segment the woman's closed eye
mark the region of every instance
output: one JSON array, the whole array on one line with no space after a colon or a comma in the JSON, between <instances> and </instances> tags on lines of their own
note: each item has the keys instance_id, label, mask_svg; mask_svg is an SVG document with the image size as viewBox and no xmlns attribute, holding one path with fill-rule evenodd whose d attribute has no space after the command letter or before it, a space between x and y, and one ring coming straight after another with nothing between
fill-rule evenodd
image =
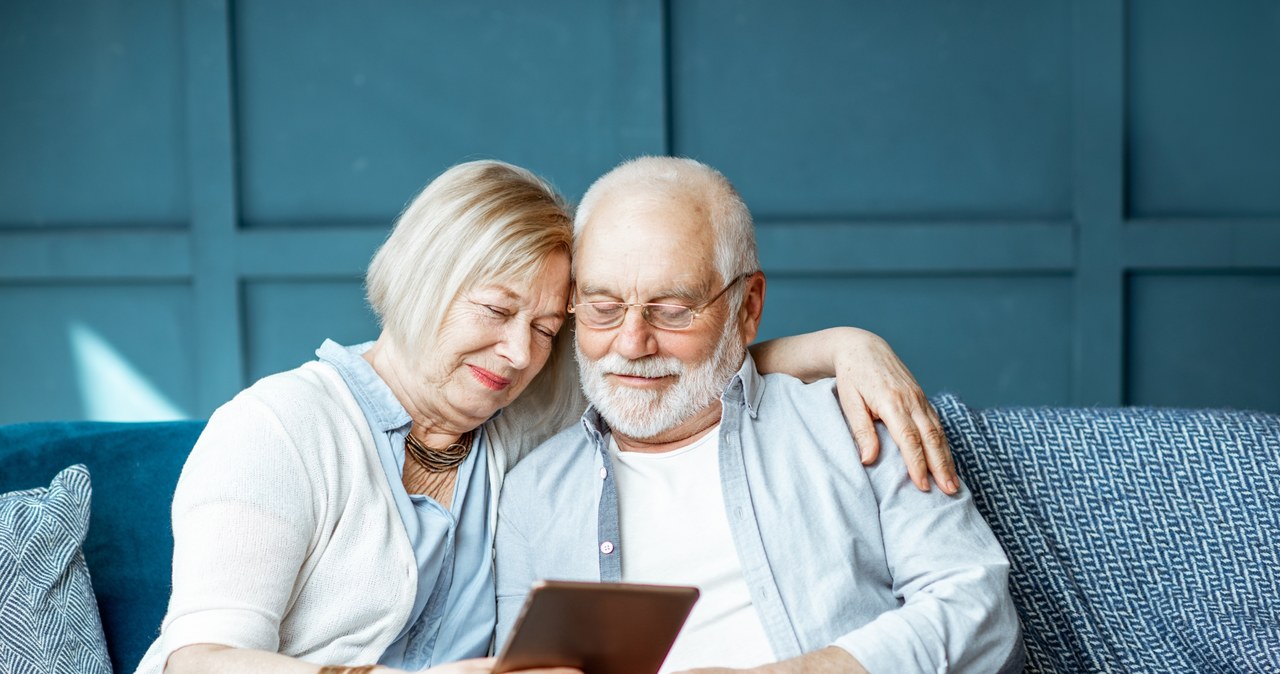
<instances>
[{"instance_id":1,"label":"woman's closed eye","mask_svg":"<svg viewBox=\"0 0 1280 674\"><path fill-rule=\"evenodd\" d=\"M495 320L506 320L516 316L519 312L509 308L497 305L479 303L478 306L482 308L488 317ZM559 330L559 325L552 325L541 323L532 323L531 327L536 337L541 340L548 342L554 339Z\"/></svg>"}]
</instances>

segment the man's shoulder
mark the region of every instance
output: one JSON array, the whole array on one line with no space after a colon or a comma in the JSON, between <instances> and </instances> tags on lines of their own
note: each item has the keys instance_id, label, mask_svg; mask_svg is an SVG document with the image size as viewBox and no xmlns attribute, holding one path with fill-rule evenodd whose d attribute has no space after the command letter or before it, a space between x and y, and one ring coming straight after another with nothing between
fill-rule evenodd
<instances>
[{"instance_id":1,"label":"man's shoulder","mask_svg":"<svg viewBox=\"0 0 1280 674\"><path fill-rule=\"evenodd\" d=\"M776 387L788 390L833 390L835 379L830 377L817 380L810 382L806 382L792 375L785 373L759 373L760 379L766 383L766 388Z\"/></svg>"},{"instance_id":2,"label":"man's shoulder","mask_svg":"<svg viewBox=\"0 0 1280 674\"><path fill-rule=\"evenodd\" d=\"M563 429L533 449L512 468L506 479L518 481L527 480L536 475L562 471L581 461L589 461L591 442L580 420Z\"/></svg>"},{"instance_id":3,"label":"man's shoulder","mask_svg":"<svg viewBox=\"0 0 1280 674\"><path fill-rule=\"evenodd\" d=\"M791 375L780 373L771 373L760 375L760 389L759 404L762 408L773 407L793 410L808 416L826 413L834 413L841 416L836 387L834 378L821 379L813 382L806 382Z\"/></svg>"},{"instance_id":4,"label":"man's shoulder","mask_svg":"<svg viewBox=\"0 0 1280 674\"><path fill-rule=\"evenodd\" d=\"M852 443L852 434L840 403L835 378L827 378L808 383L787 374L762 374L763 389L759 404L765 419L774 423L784 418L812 430L823 429L833 432L828 438L837 439L847 438ZM875 421L874 425L882 448L881 456L898 455L898 447L883 422Z\"/></svg>"}]
</instances>

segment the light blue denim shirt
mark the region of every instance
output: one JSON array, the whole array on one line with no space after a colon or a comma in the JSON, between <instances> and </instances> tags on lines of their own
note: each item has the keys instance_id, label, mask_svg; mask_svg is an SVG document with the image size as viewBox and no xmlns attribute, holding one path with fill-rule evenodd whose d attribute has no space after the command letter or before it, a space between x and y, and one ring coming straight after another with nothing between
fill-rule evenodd
<instances>
[{"instance_id":1,"label":"light blue denim shirt","mask_svg":"<svg viewBox=\"0 0 1280 674\"><path fill-rule=\"evenodd\" d=\"M719 432L721 485L735 547L752 600L779 661L834 645L851 652L870 672L1020 671L1022 658L1019 624L1007 585L1008 560L963 486L958 496L916 490L894 443L880 426L881 456L873 466L862 466L836 397L832 379L808 385L785 375L759 376L749 355L725 390ZM607 444L607 428L592 407L580 421L537 448L508 473L500 502L497 538L498 642L504 642L532 582L539 579L621 581L618 499Z\"/></svg>"},{"instance_id":2,"label":"light blue denim shirt","mask_svg":"<svg viewBox=\"0 0 1280 674\"><path fill-rule=\"evenodd\" d=\"M492 556L493 536L488 517L491 490L488 475L484 428L478 429L471 452L458 469L452 511L427 496L407 494L402 481L405 437L412 425L411 417L362 355L373 343L344 347L327 339L315 354L339 372L357 400L369 424L382 466L415 556L418 570L416 599L409 620L378 663L392 667L413 670L488 654L496 615Z\"/></svg>"}]
</instances>

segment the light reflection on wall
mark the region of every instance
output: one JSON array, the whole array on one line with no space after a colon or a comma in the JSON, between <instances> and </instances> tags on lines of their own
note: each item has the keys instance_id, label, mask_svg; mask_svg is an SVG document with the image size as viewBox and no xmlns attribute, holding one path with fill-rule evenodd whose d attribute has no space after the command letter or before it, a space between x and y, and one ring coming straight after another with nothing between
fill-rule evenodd
<instances>
[{"instance_id":1,"label":"light reflection on wall","mask_svg":"<svg viewBox=\"0 0 1280 674\"><path fill-rule=\"evenodd\" d=\"M111 344L95 331L84 324L73 322L69 327L69 340L71 344L85 419L99 421L153 421L186 419L190 416L170 400L139 372Z\"/></svg>"}]
</instances>

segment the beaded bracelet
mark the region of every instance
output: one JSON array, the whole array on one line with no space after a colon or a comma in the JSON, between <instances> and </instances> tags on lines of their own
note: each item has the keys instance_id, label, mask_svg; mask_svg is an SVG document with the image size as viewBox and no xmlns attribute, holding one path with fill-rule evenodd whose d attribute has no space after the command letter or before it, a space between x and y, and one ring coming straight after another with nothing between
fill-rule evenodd
<instances>
[{"instance_id":1,"label":"beaded bracelet","mask_svg":"<svg viewBox=\"0 0 1280 674\"><path fill-rule=\"evenodd\" d=\"M320 669L318 674L369 674L377 665L364 665L362 666L324 666Z\"/></svg>"}]
</instances>

